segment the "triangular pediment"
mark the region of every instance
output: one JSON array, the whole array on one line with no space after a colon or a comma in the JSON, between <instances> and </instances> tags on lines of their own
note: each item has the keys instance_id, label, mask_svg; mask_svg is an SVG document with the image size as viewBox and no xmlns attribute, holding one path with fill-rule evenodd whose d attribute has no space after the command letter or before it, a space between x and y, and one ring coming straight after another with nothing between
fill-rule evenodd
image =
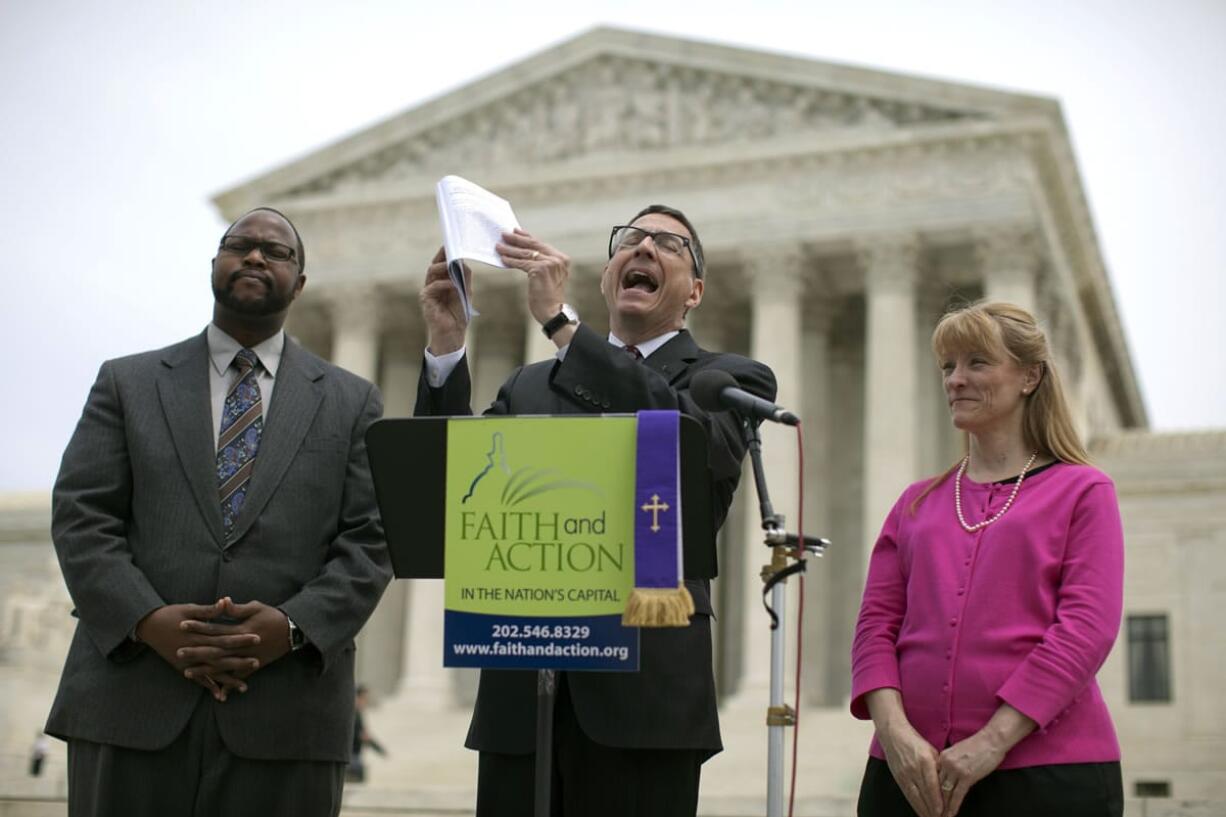
<instances>
[{"instance_id":1,"label":"triangular pediment","mask_svg":"<svg viewBox=\"0 0 1226 817\"><path fill-rule=\"evenodd\" d=\"M223 211L242 200L276 200L323 195L385 182L516 166L526 169L599 159L610 161L730 145L879 134L995 118L1005 114L1047 112L1054 103L1044 99L785 56L601 27L443 96L218 197Z\"/></svg>"},{"instance_id":2,"label":"triangular pediment","mask_svg":"<svg viewBox=\"0 0 1226 817\"><path fill-rule=\"evenodd\" d=\"M447 168L505 167L508 162L526 166L569 161L601 154L616 155L702 147L851 130L880 131L954 121L979 116L973 112L845 93L715 70L691 68L647 60L603 54L559 74L512 91L503 98L431 127L287 191L286 195L316 194L340 187L446 172Z\"/></svg>"}]
</instances>

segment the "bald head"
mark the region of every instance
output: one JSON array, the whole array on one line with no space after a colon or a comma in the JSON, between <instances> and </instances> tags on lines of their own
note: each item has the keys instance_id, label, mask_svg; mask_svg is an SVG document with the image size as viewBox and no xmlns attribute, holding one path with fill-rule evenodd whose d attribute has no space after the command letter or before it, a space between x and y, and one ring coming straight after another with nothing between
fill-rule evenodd
<instances>
[{"instance_id":1,"label":"bald head","mask_svg":"<svg viewBox=\"0 0 1226 817\"><path fill-rule=\"evenodd\" d=\"M299 275L305 271L305 249L300 235L292 221L282 212L271 207L261 206L247 211L234 220L227 228L223 234L223 239L230 234L238 224L252 214L261 212L270 213L280 218L288 226L294 237Z\"/></svg>"}]
</instances>

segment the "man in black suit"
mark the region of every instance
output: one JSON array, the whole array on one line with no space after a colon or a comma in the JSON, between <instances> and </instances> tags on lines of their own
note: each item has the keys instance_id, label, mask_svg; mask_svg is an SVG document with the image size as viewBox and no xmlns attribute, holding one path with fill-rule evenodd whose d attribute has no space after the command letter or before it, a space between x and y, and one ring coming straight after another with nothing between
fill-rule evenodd
<instances>
[{"instance_id":1,"label":"man in black suit","mask_svg":"<svg viewBox=\"0 0 1226 817\"><path fill-rule=\"evenodd\" d=\"M571 414L676 409L697 419L707 431L715 531L722 524L740 476L744 447L734 416L701 410L689 395L689 382L697 372L716 368L730 373L744 389L770 400L775 396L775 377L765 365L740 356L702 350L684 327L686 313L700 304L705 286L702 246L686 215L673 208L654 204L613 230L600 286L609 311L610 335L603 339L584 324L566 301L569 258L521 229L505 235L498 249L506 266L526 272L529 310L558 349L556 359L522 367L510 375L487 414ZM708 582L686 581L697 611L686 628L642 630L640 673L561 672L555 722L554 810L563 814L663 817L696 813L701 763L721 749L710 641L711 603ZM519 817L532 812L536 675L529 671L483 671L466 746L480 751L477 817ZM471 413L469 376L462 347L466 325L440 249L429 268L420 299L430 338L415 413L435 416Z\"/></svg>"},{"instance_id":2,"label":"man in black suit","mask_svg":"<svg viewBox=\"0 0 1226 817\"><path fill-rule=\"evenodd\" d=\"M365 430L383 411L377 387L308 353L282 331L289 307L305 285L303 244L291 222L275 210L259 207L226 230L212 264L213 320L204 332L179 344L104 363L61 464L53 496L52 538L79 620L46 731L69 742L69 814L141 816L337 815L352 736L354 697L354 637L373 610L391 574L364 447Z\"/></svg>"}]
</instances>

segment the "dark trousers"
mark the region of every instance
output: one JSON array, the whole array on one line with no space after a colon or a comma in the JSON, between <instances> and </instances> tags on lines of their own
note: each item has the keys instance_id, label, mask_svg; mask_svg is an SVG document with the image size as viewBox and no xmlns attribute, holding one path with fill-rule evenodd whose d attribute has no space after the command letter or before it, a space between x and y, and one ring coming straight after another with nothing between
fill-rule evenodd
<instances>
[{"instance_id":1,"label":"dark trousers","mask_svg":"<svg viewBox=\"0 0 1226 817\"><path fill-rule=\"evenodd\" d=\"M1119 762L1049 765L995 771L970 788L959 812L959 817L1119 817L1123 814L1123 792L1121 771ZM858 817L915 817L916 812L911 808L884 761L870 756L862 783L857 810Z\"/></svg>"},{"instance_id":2,"label":"dark trousers","mask_svg":"<svg viewBox=\"0 0 1226 817\"><path fill-rule=\"evenodd\" d=\"M336 817L340 809L345 764L310 761L273 761L242 758L229 752L220 738L211 700L203 697L184 731L167 749L144 751L71 739L68 748L68 817L218 817Z\"/></svg>"},{"instance_id":3,"label":"dark trousers","mask_svg":"<svg viewBox=\"0 0 1226 817\"><path fill-rule=\"evenodd\" d=\"M710 752L691 750L626 749L598 745L584 734L576 719L563 674L559 672L559 690L555 708L551 809L551 817L692 817L696 814L701 764ZM534 810L535 755L507 755L481 751L479 762L476 817L532 817Z\"/></svg>"}]
</instances>

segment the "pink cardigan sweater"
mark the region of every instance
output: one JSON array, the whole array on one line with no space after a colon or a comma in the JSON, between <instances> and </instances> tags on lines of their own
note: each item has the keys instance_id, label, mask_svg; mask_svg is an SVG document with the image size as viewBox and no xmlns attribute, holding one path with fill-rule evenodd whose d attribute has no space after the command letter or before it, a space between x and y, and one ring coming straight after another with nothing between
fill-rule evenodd
<instances>
[{"instance_id":1,"label":"pink cardigan sweater","mask_svg":"<svg viewBox=\"0 0 1226 817\"><path fill-rule=\"evenodd\" d=\"M1025 479L1011 509L998 521L972 534L961 528L955 512L953 475L927 496L912 515L910 505L928 481L908 486L888 515L872 554L852 651L852 715L863 720L870 718L863 696L878 688L899 688L909 721L938 751L980 730L1003 701L1036 721L1040 727L1010 750L999 768L1119 760L1119 746L1110 717L1094 677L1114 643L1122 616L1123 536L1114 487L1108 477L1092 467L1057 463ZM970 525L995 513L1008 498L1014 486L976 483L963 478L962 508ZM885 758L876 737L869 751L874 757Z\"/></svg>"}]
</instances>

